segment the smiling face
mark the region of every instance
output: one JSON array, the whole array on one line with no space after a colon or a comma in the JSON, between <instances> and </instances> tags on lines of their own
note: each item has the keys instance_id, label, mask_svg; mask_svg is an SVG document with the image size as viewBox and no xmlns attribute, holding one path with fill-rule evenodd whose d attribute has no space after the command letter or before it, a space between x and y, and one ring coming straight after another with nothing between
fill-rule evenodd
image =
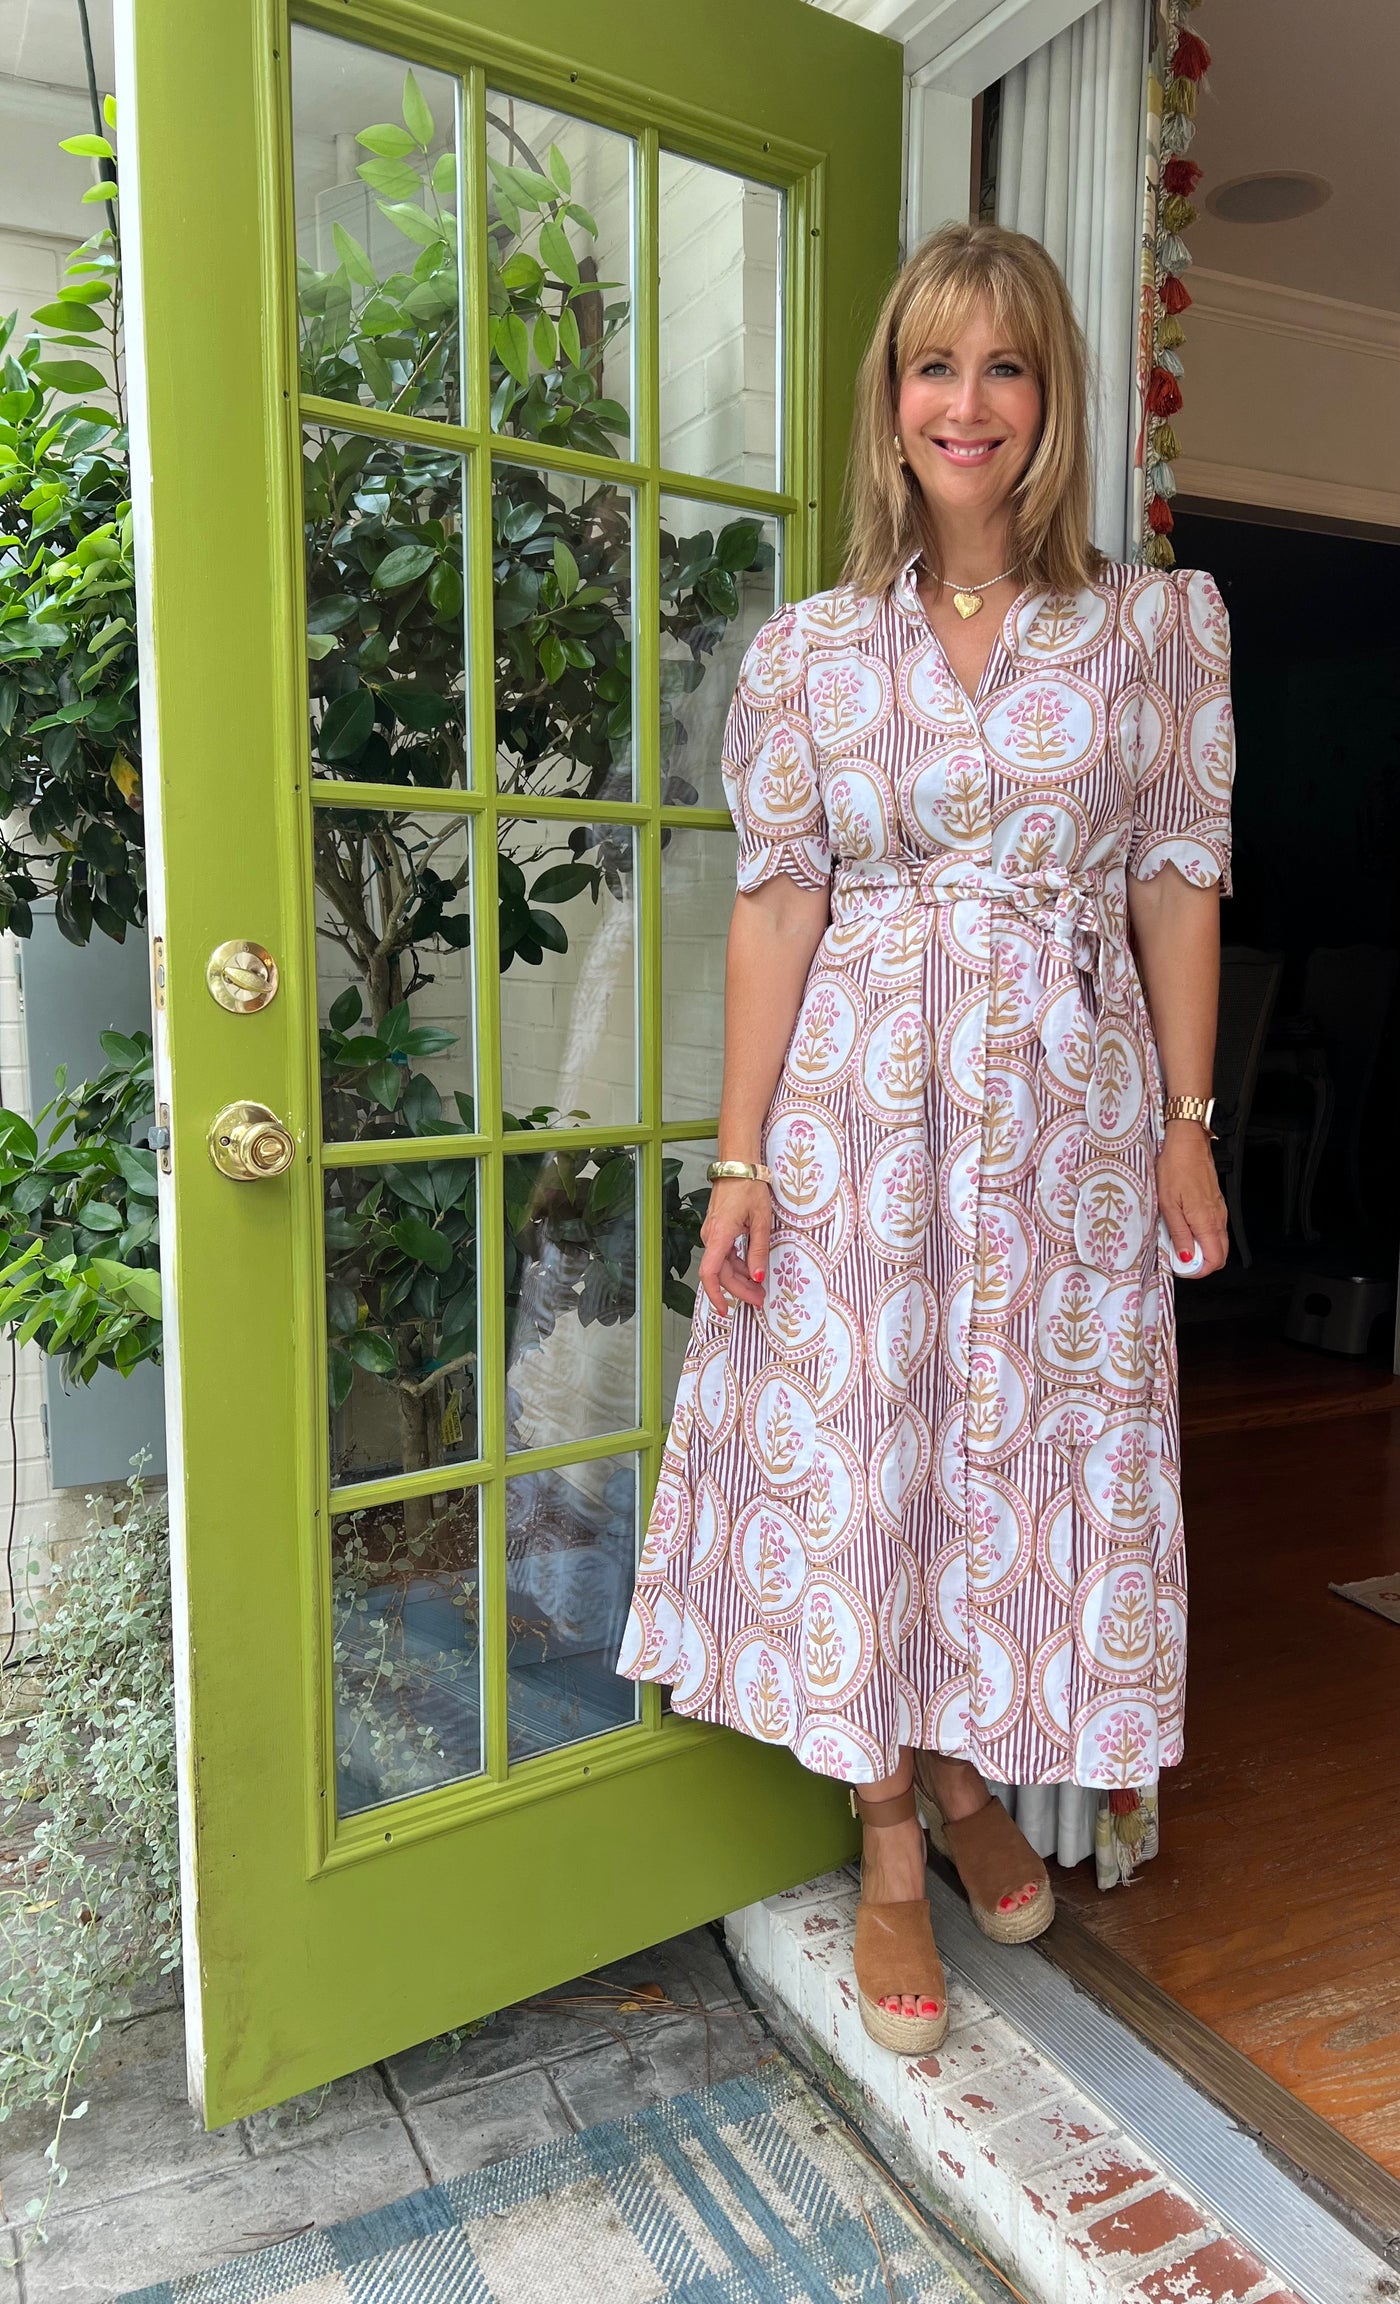
<instances>
[{"instance_id":1,"label":"smiling face","mask_svg":"<svg viewBox=\"0 0 1400 2304\"><path fill-rule=\"evenodd\" d=\"M933 516L987 515L1005 502L1033 456L1040 436L1043 406L1041 388L1024 355L998 329L989 299L977 302L951 343L928 343L917 349L900 379L896 417L899 442Z\"/></svg>"}]
</instances>

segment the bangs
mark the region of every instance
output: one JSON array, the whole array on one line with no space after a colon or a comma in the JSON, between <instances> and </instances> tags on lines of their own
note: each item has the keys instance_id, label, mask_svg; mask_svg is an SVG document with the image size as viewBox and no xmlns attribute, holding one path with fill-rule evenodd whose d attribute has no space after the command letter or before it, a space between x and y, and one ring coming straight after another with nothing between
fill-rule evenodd
<instances>
[{"instance_id":1,"label":"bangs","mask_svg":"<svg viewBox=\"0 0 1400 2304\"><path fill-rule=\"evenodd\" d=\"M1022 354L1043 383L1046 368L1034 300L1019 269L992 259L925 276L914 289L900 318L893 341L894 383L898 383L917 360L919 353L930 345L952 346L984 298L992 307L994 332Z\"/></svg>"}]
</instances>

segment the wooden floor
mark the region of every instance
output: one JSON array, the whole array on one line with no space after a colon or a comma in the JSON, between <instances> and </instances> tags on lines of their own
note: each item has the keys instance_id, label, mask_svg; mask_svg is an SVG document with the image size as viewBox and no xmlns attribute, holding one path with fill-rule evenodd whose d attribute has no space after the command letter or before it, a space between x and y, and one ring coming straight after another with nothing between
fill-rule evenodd
<instances>
[{"instance_id":1,"label":"wooden floor","mask_svg":"<svg viewBox=\"0 0 1400 2304\"><path fill-rule=\"evenodd\" d=\"M1400 1406L1389 1406L1387 1372L1279 1347L1232 1369L1229 1344L1201 1335L1184 1341L1183 1412L1192 1634L1185 1763L1162 1780L1163 1850L1128 1889L1100 1896L1085 1869L1056 1873L1057 1892L1093 1931L1383 2166L1400 2176L1400 1629L1329 1593L1327 1585L1400 1568ZM1286 1420L1260 1421L1271 1400Z\"/></svg>"}]
</instances>

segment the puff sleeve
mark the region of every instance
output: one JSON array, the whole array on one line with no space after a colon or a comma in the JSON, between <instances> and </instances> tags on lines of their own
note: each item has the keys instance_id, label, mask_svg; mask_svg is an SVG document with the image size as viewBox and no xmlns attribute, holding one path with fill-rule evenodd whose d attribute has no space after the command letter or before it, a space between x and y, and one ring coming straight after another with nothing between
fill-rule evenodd
<instances>
[{"instance_id":1,"label":"puff sleeve","mask_svg":"<svg viewBox=\"0 0 1400 2304\"><path fill-rule=\"evenodd\" d=\"M1227 610L1213 577L1207 571L1177 569L1168 577L1154 644L1150 652L1139 723L1138 772L1127 867L1139 879L1153 879L1170 862L1192 883L1203 888L1219 881L1222 894L1230 894L1230 800L1234 769L1234 733L1230 686L1230 636Z\"/></svg>"},{"instance_id":2,"label":"puff sleeve","mask_svg":"<svg viewBox=\"0 0 1400 2304\"><path fill-rule=\"evenodd\" d=\"M831 853L807 705L804 639L795 607L780 611L760 629L745 654L724 737L721 763L726 800L738 834L737 887L747 894L781 874L814 891L826 887L831 873Z\"/></svg>"}]
</instances>

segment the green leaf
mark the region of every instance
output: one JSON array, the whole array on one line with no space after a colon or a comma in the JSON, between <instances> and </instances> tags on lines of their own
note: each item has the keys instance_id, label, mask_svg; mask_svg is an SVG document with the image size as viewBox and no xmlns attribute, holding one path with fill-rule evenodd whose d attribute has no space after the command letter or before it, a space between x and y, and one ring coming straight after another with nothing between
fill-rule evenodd
<instances>
[{"instance_id":1,"label":"green leaf","mask_svg":"<svg viewBox=\"0 0 1400 2304\"><path fill-rule=\"evenodd\" d=\"M359 1301L354 1290L343 1283L329 1281L326 1291L327 1315L328 1327L333 1334L352 1334L359 1326Z\"/></svg>"},{"instance_id":2,"label":"green leaf","mask_svg":"<svg viewBox=\"0 0 1400 2304\"><path fill-rule=\"evenodd\" d=\"M118 187L115 181L103 180L84 192L82 196L83 204L114 202L118 195Z\"/></svg>"},{"instance_id":3,"label":"green leaf","mask_svg":"<svg viewBox=\"0 0 1400 2304\"><path fill-rule=\"evenodd\" d=\"M328 1352L328 1386L329 1404L332 1412L338 1411L344 1404L353 1386L354 1370L353 1364L344 1351L333 1349Z\"/></svg>"},{"instance_id":4,"label":"green leaf","mask_svg":"<svg viewBox=\"0 0 1400 2304\"><path fill-rule=\"evenodd\" d=\"M368 1094L386 1110L392 1110L397 1102L406 1076L402 1067L390 1060L382 1060L368 1067L364 1075L365 1088Z\"/></svg>"},{"instance_id":5,"label":"green leaf","mask_svg":"<svg viewBox=\"0 0 1400 2304\"><path fill-rule=\"evenodd\" d=\"M160 1275L151 1269L125 1265L112 1259L93 1257L89 1266L109 1290L124 1296L147 1317L159 1320L163 1314Z\"/></svg>"},{"instance_id":6,"label":"green leaf","mask_svg":"<svg viewBox=\"0 0 1400 2304\"><path fill-rule=\"evenodd\" d=\"M405 1216L392 1227L391 1236L404 1253L438 1273L446 1271L452 1262L453 1252L451 1244L446 1237L417 1217Z\"/></svg>"},{"instance_id":7,"label":"green leaf","mask_svg":"<svg viewBox=\"0 0 1400 2304\"><path fill-rule=\"evenodd\" d=\"M59 149L70 154L111 160L115 158L113 147L106 139L96 134L84 133L60 140Z\"/></svg>"},{"instance_id":8,"label":"green leaf","mask_svg":"<svg viewBox=\"0 0 1400 2304\"><path fill-rule=\"evenodd\" d=\"M577 317L571 306L566 305L559 315L557 326L559 343L568 361L576 366L580 363L582 349Z\"/></svg>"},{"instance_id":9,"label":"green leaf","mask_svg":"<svg viewBox=\"0 0 1400 2304\"><path fill-rule=\"evenodd\" d=\"M514 311L496 317L492 325L492 344L498 358L511 375L522 385L529 382L529 342L524 320Z\"/></svg>"},{"instance_id":10,"label":"green leaf","mask_svg":"<svg viewBox=\"0 0 1400 2304\"><path fill-rule=\"evenodd\" d=\"M414 137L397 124L380 123L357 132L356 141L377 156L390 159L401 159L417 148Z\"/></svg>"},{"instance_id":11,"label":"green leaf","mask_svg":"<svg viewBox=\"0 0 1400 2304\"><path fill-rule=\"evenodd\" d=\"M533 325L532 338L535 357L541 368L549 368L554 365L557 355L557 340L555 324L548 314L542 311L536 317Z\"/></svg>"},{"instance_id":12,"label":"green leaf","mask_svg":"<svg viewBox=\"0 0 1400 2304\"><path fill-rule=\"evenodd\" d=\"M451 151L444 151L433 164L430 179L435 192L440 199L450 203L456 199L456 157Z\"/></svg>"},{"instance_id":13,"label":"green leaf","mask_svg":"<svg viewBox=\"0 0 1400 2304\"><path fill-rule=\"evenodd\" d=\"M563 228L556 219L551 218L541 226L539 237L540 255L556 277L575 287L581 285L577 260Z\"/></svg>"},{"instance_id":14,"label":"green leaf","mask_svg":"<svg viewBox=\"0 0 1400 2304\"><path fill-rule=\"evenodd\" d=\"M379 563L373 578L374 587L377 591L386 592L402 589L424 575L435 563L438 556L435 548L426 544L411 544L398 547L392 551Z\"/></svg>"},{"instance_id":15,"label":"green leaf","mask_svg":"<svg viewBox=\"0 0 1400 2304\"><path fill-rule=\"evenodd\" d=\"M381 212L407 237L419 245L426 247L443 243L443 226L420 205L409 201L380 201Z\"/></svg>"},{"instance_id":16,"label":"green leaf","mask_svg":"<svg viewBox=\"0 0 1400 2304\"><path fill-rule=\"evenodd\" d=\"M78 1221L86 1230L104 1233L123 1230L126 1221L124 1213L107 1202L95 1199L85 1203L78 1214Z\"/></svg>"},{"instance_id":17,"label":"green leaf","mask_svg":"<svg viewBox=\"0 0 1400 2304\"><path fill-rule=\"evenodd\" d=\"M417 170L402 159L386 158L358 164L356 174L383 198L390 200L411 200L420 193L422 180Z\"/></svg>"},{"instance_id":18,"label":"green leaf","mask_svg":"<svg viewBox=\"0 0 1400 2304\"><path fill-rule=\"evenodd\" d=\"M375 290L379 285L378 277L362 244L337 221L333 221L332 231L335 248L350 279Z\"/></svg>"},{"instance_id":19,"label":"green leaf","mask_svg":"<svg viewBox=\"0 0 1400 2304\"><path fill-rule=\"evenodd\" d=\"M577 202L570 201L565 211L571 221L575 222L591 237L595 239L599 236L599 227L592 213Z\"/></svg>"},{"instance_id":20,"label":"green leaf","mask_svg":"<svg viewBox=\"0 0 1400 2304\"><path fill-rule=\"evenodd\" d=\"M329 1010L328 1021L333 1031L344 1034L363 1017L363 1001L360 989L352 984L340 993Z\"/></svg>"},{"instance_id":21,"label":"green leaf","mask_svg":"<svg viewBox=\"0 0 1400 2304\"><path fill-rule=\"evenodd\" d=\"M551 632L545 634L538 644L539 661L546 678L551 685L557 684L567 667L567 661L562 644L558 637Z\"/></svg>"},{"instance_id":22,"label":"green leaf","mask_svg":"<svg viewBox=\"0 0 1400 2304\"><path fill-rule=\"evenodd\" d=\"M511 293L533 294L543 283L545 276L543 268L536 259L523 250L518 250L510 256L501 271L502 285Z\"/></svg>"},{"instance_id":23,"label":"green leaf","mask_svg":"<svg viewBox=\"0 0 1400 2304\"><path fill-rule=\"evenodd\" d=\"M308 629L314 633L337 633L357 616L360 604L356 598L348 594L327 594L311 603L307 617Z\"/></svg>"},{"instance_id":24,"label":"green leaf","mask_svg":"<svg viewBox=\"0 0 1400 2304\"><path fill-rule=\"evenodd\" d=\"M387 1337L362 1329L347 1338L343 1348L350 1360L370 1373L382 1376L394 1374L397 1370L398 1360L395 1347Z\"/></svg>"},{"instance_id":25,"label":"green leaf","mask_svg":"<svg viewBox=\"0 0 1400 2304\"><path fill-rule=\"evenodd\" d=\"M435 125L431 110L421 90L412 69L406 73L402 103L405 125L421 149L426 152L433 141Z\"/></svg>"},{"instance_id":26,"label":"green leaf","mask_svg":"<svg viewBox=\"0 0 1400 2304\"><path fill-rule=\"evenodd\" d=\"M560 192L566 197L572 192L572 181L570 169L557 144L551 144L547 159L549 175Z\"/></svg>"},{"instance_id":27,"label":"green leaf","mask_svg":"<svg viewBox=\"0 0 1400 2304\"><path fill-rule=\"evenodd\" d=\"M596 868L573 863L551 866L536 878L529 891L532 904L557 904L566 902L596 884L598 875Z\"/></svg>"},{"instance_id":28,"label":"green leaf","mask_svg":"<svg viewBox=\"0 0 1400 2304\"><path fill-rule=\"evenodd\" d=\"M760 524L754 520L729 523L720 533L716 541L715 552L721 568L736 573L750 568L756 559L761 538Z\"/></svg>"},{"instance_id":29,"label":"green leaf","mask_svg":"<svg viewBox=\"0 0 1400 2304\"><path fill-rule=\"evenodd\" d=\"M571 550L562 538L555 538L553 546L553 566L562 596L567 600L578 590L580 579L578 565Z\"/></svg>"},{"instance_id":30,"label":"green leaf","mask_svg":"<svg viewBox=\"0 0 1400 2304\"><path fill-rule=\"evenodd\" d=\"M528 916L536 940L542 947L562 953L569 950L568 933L562 924L553 914L531 907Z\"/></svg>"},{"instance_id":31,"label":"green leaf","mask_svg":"<svg viewBox=\"0 0 1400 2304\"><path fill-rule=\"evenodd\" d=\"M334 652L337 642L331 634L308 634L306 649L308 659L313 662L318 662Z\"/></svg>"},{"instance_id":32,"label":"green leaf","mask_svg":"<svg viewBox=\"0 0 1400 2304\"><path fill-rule=\"evenodd\" d=\"M38 361L33 371L42 382L53 389L74 393L107 389L107 379L90 363L77 360Z\"/></svg>"},{"instance_id":33,"label":"green leaf","mask_svg":"<svg viewBox=\"0 0 1400 2304\"><path fill-rule=\"evenodd\" d=\"M447 619L455 618L461 613L464 597L464 590L461 575L449 561L440 559L431 571L426 588L428 600L438 616Z\"/></svg>"},{"instance_id":34,"label":"green leaf","mask_svg":"<svg viewBox=\"0 0 1400 2304\"><path fill-rule=\"evenodd\" d=\"M330 764L351 759L362 749L374 726L374 698L368 690L357 689L333 700L324 713L318 735L318 749L323 760Z\"/></svg>"},{"instance_id":35,"label":"green leaf","mask_svg":"<svg viewBox=\"0 0 1400 2304\"><path fill-rule=\"evenodd\" d=\"M56 329L71 329L86 333L100 331L105 325L104 316L85 303L74 300L71 304L59 301L35 309L31 315L32 320L47 328Z\"/></svg>"}]
</instances>

